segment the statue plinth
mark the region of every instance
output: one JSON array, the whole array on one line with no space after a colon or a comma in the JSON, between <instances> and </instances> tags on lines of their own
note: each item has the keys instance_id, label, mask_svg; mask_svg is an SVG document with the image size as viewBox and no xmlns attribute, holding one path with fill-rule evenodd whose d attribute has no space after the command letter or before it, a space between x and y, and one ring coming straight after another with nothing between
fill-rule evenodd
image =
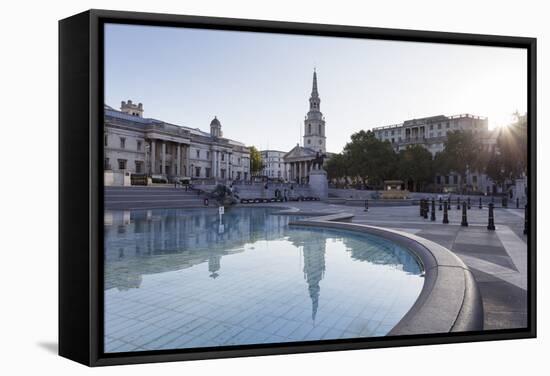
<instances>
[{"instance_id":1,"label":"statue plinth","mask_svg":"<svg viewBox=\"0 0 550 376\"><path fill-rule=\"evenodd\" d=\"M322 200L328 199L328 185L327 174L325 170L321 169L315 169L310 171L309 176L309 185L311 192L312 196L318 197Z\"/></svg>"}]
</instances>

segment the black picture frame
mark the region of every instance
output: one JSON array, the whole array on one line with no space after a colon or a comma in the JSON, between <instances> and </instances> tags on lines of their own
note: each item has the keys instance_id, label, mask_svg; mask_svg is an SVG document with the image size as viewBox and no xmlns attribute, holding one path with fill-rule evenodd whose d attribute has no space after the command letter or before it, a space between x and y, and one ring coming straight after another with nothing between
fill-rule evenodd
<instances>
[{"instance_id":1,"label":"black picture frame","mask_svg":"<svg viewBox=\"0 0 550 376\"><path fill-rule=\"evenodd\" d=\"M481 341L527 338L536 337L536 88L536 39L532 38L332 25L160 14L98 10L90 10L59 21L59 355L89 366L99 366L121 364L298 353ZM190 27L195 28L372 39L522 48L528 51L528 177L529 181L528 202L528 327L523 329L489 330L447 334L433 334L345 340L332 340L304 343L297 342L280 345L254 345L178 350L149 351L105 354L102 349L103 297L102 291L103 275L103 193L101 125L103 114L103 27L105 23Z\"/></svg>"}]
</instances>

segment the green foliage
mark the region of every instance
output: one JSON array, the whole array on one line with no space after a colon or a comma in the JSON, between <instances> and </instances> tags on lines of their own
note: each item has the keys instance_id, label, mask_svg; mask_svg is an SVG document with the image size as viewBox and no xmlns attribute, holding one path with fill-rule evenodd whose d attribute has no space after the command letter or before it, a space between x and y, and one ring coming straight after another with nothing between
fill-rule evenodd
<instances>
[{"instance_id":1,"label":"green foliage","mask_svg":"<svg viewBox=\"0 0 550 376\"><path fill-rule=\"evenodd\" d=\"M430 152L420 145L412 145L399 153L398 168L398 173L399 179L406 181L404 182L413 181L413 191L422 191L425 185L433 182L434 174L434 162Z\"/></svg>"},{"instance_id":2,"label":"green foliage","mask_svg":"<svg viewBox=\"0 0 550 376\"><path fill-rule=\"evenodd\" d=\"M364 184L381 186L384 180L395 178L397 167L397 156L389 142L378 140L372 131L362 131L356 133L351 136L351 142L347 143L342 154L333 157L328 167L330 170L329 177L343 177L348 176L354 178L359 178Z\"/></svg>"},{"instance_id":3,"label":"green foliage","mask_svg":"<svg viewBox=\"0 0 550 376\"><path fill-rule=\"evenodd\" d=\"M250 156L250 164L251 174L254 175L258 174L264 167L262 157L260 152L255 146L251 146L250 148L249 146Z\"/></svg>"}]
</instances>

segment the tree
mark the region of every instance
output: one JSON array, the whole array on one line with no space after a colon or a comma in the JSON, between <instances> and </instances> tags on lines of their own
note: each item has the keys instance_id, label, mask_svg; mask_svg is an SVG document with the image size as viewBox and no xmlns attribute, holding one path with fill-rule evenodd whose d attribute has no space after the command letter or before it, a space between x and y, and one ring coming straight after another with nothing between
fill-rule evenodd
<instances>
[{"instance_id":1,"label":"tree","mask_svg":"<svg viewBox=\"0 0 550 376\"><path fill-rule=\"evenodd\" d=\"M413 185L412 191L424 190L425 184L433 181L434 171L434 162L431 153L422 146L420 145L412 145L399 153L398 170L398 174L399 178L407 182L412 181Z\"/></svg>"},{"instance_id":2,"label":"tree","mask_svg":"<svg viewBox=\"0 0 550 376\"><path fill-rule=\"evenodd\" d=\"M345 178L349 175L349 162L346 154L341 153L333 155L330 159L328 159L323 167L326 171L329 179L334 180Z\"/></svg>"},{"instance_id":3,"label":"tree","mask_svg":"<svg viewBox=\"0 0 550 376\"><path fill-rule=\"evenodd\" d=\"M262 157L260 152L255 146L251 146L249 147L250 155L250 167L251 175L256 175L263 170L264 167Z\"/></svg>"},{"instance_id":4,"label":"tree","mask_svg":"<svg viewBox=\"0 0 550 376\"><path fill-rule=\"evenodd\" d=\"M505 168L505 162L503 156L498 152L493 152L490 157L486 169L486 173L497 186L501 186L505 183L507 178L507 174Z\"/></svg>"},{"instance_id":5,"label":"tree","mask_svg":"<svg viewBox=\"0 0 550 376\"><path fill-rule=\"evenodd\" d=\"M389 142L377 139L372 131L366 131L362 130L351 135L351 142L347 143L344 149L344 153L348 166L347 174L351 177L359 177L363 184L382 185L383 181L395 177L397 164L397 156Z\"/></svg>"},{"instance_id":6,"label":"tree","mask_svg":"<svg viewBox=\"0 0 550 376\"><path fill-rule=\"evenodd\" d=\"M455 131L447 133L447 139L444 150L438 154L435 165L438 173L446 174L450 172L454 172L459 174L461 178L460 185L460 189L463 190L463 185L466 180L466 173L469 171L485 171L487 160L485 156L485 152L480 140L472 132L466 131Z\"/></svg>"},{"instance_id":7,"label":"tree","mask_svg":"<svg viewBox=\"0 0 550 376\"><path fill-rule=\"evenodd\" d=\"M497 137L497 146L500 153L503 173L508 179L513 180L526 172L527 168L527 115L522 116L517 112L513 115L517 118L515 122L507 126L501 128Z\"/></svg>"}]
</instances>

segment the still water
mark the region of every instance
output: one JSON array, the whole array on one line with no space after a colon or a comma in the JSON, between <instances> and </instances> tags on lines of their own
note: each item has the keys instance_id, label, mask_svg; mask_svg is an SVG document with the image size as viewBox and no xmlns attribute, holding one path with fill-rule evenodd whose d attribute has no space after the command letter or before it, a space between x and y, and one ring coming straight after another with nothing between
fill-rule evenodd
<instances>
[{"instance_id":1,"label":"still water","mask_svg":"<svg viewBox=\"0 0 550 376\"><path fill-rule=\"evenodd\" d=\"M415 257L404 248L378 237L337 230L289 227L288 223L293 217L272 214L272 209L250 208L234 208L226 211L221 220L216 209L184 209L109 211L105 212L105 262L104 266L105 336L104 340L105 352L116 352L205 347L381 336L386 335L414 304L423 286L422 269Z\"/></svg>"}]
</instances>

